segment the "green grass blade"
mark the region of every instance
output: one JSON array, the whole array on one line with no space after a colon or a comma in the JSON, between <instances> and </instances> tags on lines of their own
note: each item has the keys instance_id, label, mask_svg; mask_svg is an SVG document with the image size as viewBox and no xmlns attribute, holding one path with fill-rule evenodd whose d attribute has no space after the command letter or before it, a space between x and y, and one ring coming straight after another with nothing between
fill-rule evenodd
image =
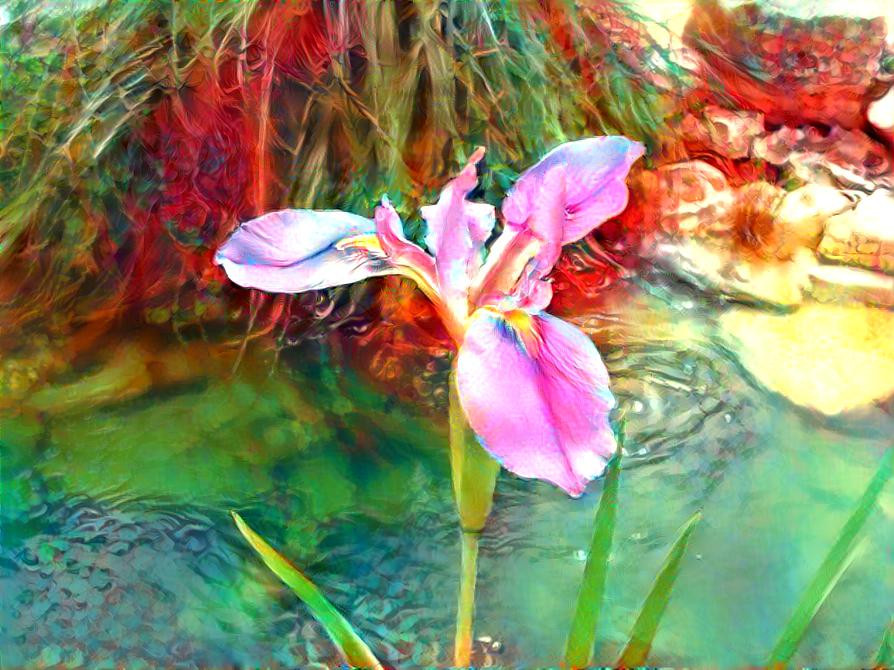
<instances>
[{"instance_id":1,"label":"green grass blade","mask_svg":"<svg viewBox=\"0 0 894 670\"><path fill-rule=\"evenodd\" d=\"M701 517L701 513L697 512L687 521L667 556L641 608L633 628L630 638L616 663L616 667L635 667L644 665L660 622L668 603L691 535Z\"/></svg>"},{"instance_id":2,"label":"green grass blade","mask_svg":"<svg viewBox=\"0 0 894 670\"><path fill-rule=\"evenodd\" d=\"M878 668L894 668L894 619L893 617L885 631L873 667Z\"/></svg>"},{"instance_id":3,"label":"green grass blade","mask_svg":"<svg viewBox=\"0 0 894 670\"><path fill-rule=\"evenodd\" d=\"M853 557L858 535L875 505L885 485L894 471L894 448L889 448L873 478L864 492L855 510L844 526L838 537L809 585L802 595L791 617L779 637L770 655L768 665L777 665L786 663L794 654L805 631Z\"/></svg>"},{"instance_id":4,"label":"green grass blade","mask_svg":"<svg viewBox=\"0 0 894 670\"><path fill-rule=\"evenodd\" d=\"M238 513L233 511L231 514L239 530L268 568L280 578L307 606L313 615L322 625L347 662L353 667L382 669L382 665L348 622L301 571L268 544L247 525Z\"/></svg>"},{"instance_id":5,"label":"green grass blade","mask_svg":"<svg viewBox=\"0 0 894 670\"><path fill-rule=\"evenodd\" d=\"M619 439L617 451L607 466L603 489L595 519L593 536L577 600L565 651L565 664L571 668L580 668L589 666L593 652L597 625L602 604L610 554L613 540L617 509L621 454L621 440Z\"/></svg>"}]
</instances>

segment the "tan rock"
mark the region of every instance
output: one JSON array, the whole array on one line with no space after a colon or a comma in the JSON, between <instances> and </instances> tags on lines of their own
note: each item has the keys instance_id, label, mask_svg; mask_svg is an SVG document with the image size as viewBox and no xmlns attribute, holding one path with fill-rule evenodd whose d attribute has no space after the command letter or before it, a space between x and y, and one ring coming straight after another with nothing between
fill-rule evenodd
<instances>
[{"instance_id":1,"label":"tan rock","mask_svg":"<svg viewBox=\"0 0 894 670\"><path fill-rule=\"evenodd\" d=\"M828 219L854 207L855 201L842 191L833 187L815 184L809 184L785 194L775 212L776 226L780 240L781 257L785 257L785 253L797 247L816 248L820 241Z\"/></svg>"},{"instance_id":2,"label":"tan rock","mask_svg":"<svg viewBox=\"0 0 894 670\"><path fill-rule=\"evenodd\" d=\"M713 149L726 157L734 159L744 158L750 155L752 142L765 133L763 116L760 112L733 111L714 105L707 105L700 115L689 114L684 118L681 127L683 139L689 144Z\"/></svg>"},{"instance_id":3,"label":"tan rock","mask_svg":"<svg viewBox=\"0 0 894 670\"><path fill-rule=\"evenodd\" d=\"M867 117L870 123L884 136L894 145L894 88L892 86L884 96L870 104L867 110Z\"/></svg>"},{"instance_id":4,"label":"tan rock","mask_svg":"<svg viewBox=\"0 0 894 670\"><path fill-rule=\"evenodd\" d=\"M892 182L891 156L886 147L859 130L846 130L835 126L827 134L814 127L798 128L783 126L778 130L753 140L752 154L775 165L791 169L798 178L808 182L827 182L831 184L871 191L878 186L890 186Z\"/></svg>"},{"instance_id":5,"label":"tan rock","mask_svg":"<svg viewBox=\"0 0 894 670\"><path fill-rule=\"evenodd\" d=\"M808 290L809 295L819 302L826 303L858 303L890 308L894 306L894 277L859 268L837 265L820 264L809 270L810 286Z\"/></svg>"},{"instance_id":6,"label":"tan rock","mask_svg":"<svg viewBox=\"0 0 894 670\"><path fill-rule=\"evenodd\" d=\"M654 205L659 213L660 228L669 233L703 232L714 228L725 219L733 201L733 194L722 172L705 162L696 160L662 166L647 175L652 181L646 188L652 197Z\"/></svg>"},{"instance_id":7,"label":"tan rock","mask_svg":"<svg viewBox=\"0 0 894 670\"><path fill-rule=\"evenodd\" d=\"M806 305L791 314L770 314L743 307L733 308L723 314L719 321L722 337L754 379L763 386L796 404L829 415L860 409L894 396L894 311L859 306Z\"/></svg>"},{"instance_id":8,"label":"tan rock","mask_svg":"<svg viewBox=\"0 0 894 670\"><path fill-rule=\"evenodd\" d=\"M817 263L815 251L829 217L853 206L853 200L836 188L810 184L789 193L767 182L753 182L732 192L732 205L712 209L718 218L681 231L662 240L651 250L653 259L694 285L707 291L754 303L789 308L803 303L804 292L811 284L809 272Z\"/></svg>"},{"instance_id":9,"label":"tan rock","mask_svg":"<svg viewBox=\"0 0 894 670\"><path fill-rule=\"evenodd\" d=\"M886 272L894 274L894 192L884 189L879 189L859 202L855 208L829 219L818 252L827 259L872 270Z\"/></svg>"},{"instance_id":10,"label":"tan rock","mask_svg":"<svg viewBox=\"0 0 894 670\"><path fill-rule=\"evenodd\" d=\"M705 240L691 238L658 245L655 250L654 258L658 263L694 285L706 291L755 304L787 308L798 306L803 302L805 289L810 285L809 271L817 263L814 254L803 248L787 261L768 261L745 257L726 240L711 239Z\"/></svg>"}]
</instances>

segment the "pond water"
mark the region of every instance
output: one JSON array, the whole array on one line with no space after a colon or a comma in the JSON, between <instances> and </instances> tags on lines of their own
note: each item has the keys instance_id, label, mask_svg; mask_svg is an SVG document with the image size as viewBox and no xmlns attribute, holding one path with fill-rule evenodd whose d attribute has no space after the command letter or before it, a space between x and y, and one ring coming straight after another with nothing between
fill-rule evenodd
<instances>
[{"instance_id":1,"label":"pond water","mask_svg":"<svg viewBox=\"0 0 894 670\"><path fill-rule=\"evenodd\" d=\"M234 374L201 378L115 403L42 413L5 410L2 426L2 550L0 556L2 650L4 667L296 667L336 660L328 639L297 599L263 567L238 535L226 512L232 508L308 572L385 660L396 665L449 665L458 576L458 537L450 495L445 426L419 407L397 403L384 388L372 388L350 370L326 366L327 347L312 343L284 354L268 374L254 374L250 360ZM832 422L794 407L751 382L715 336L716 305L661 282L619 285L592 313L574 319L599 342L628 422L627 458L621 481L618 523L596 661L612 662L678 529L697 509L703 511L649 659L652 664L731 666L760 664L875 470L894 428L886 413ZM495 510L482 541L476 631L481 662L528 666L559 663L602 484L597 481L576 501L550 486L502 475L498 482ZM889 487L869 520L856 558L815 619L794 661L799 665L865 666L874 655L894 604L894 489Z\"/></svg>"}]
</instances>

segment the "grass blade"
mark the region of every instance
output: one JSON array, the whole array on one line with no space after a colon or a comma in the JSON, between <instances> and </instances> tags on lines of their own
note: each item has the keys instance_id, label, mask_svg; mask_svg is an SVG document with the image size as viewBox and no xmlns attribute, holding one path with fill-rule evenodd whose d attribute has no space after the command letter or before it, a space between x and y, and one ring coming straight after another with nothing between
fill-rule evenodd
<instances>
[{"instance_id":1,"label":"grass blade","mask_svg":"<svg viewBox=\"0 0 894 670\"><path fill-rule=\"evenodd\" d=\"M858 535L875 505L882 490L894 471L894 448L889 448L873 478L864 492L855 510L844 526L838 537L809 585L802 595L791 617L779 637L770 655L768 665L779 665L787 663L794 654L807 628L817 612L853 558Z\"/></svg>"},{"instance_id":2,"label":"grass blade","mask_svg":"<svg viewBox=\"0 0 894 670\"><path fill-rule=\"evenodd\" d=\"M239 530L268 568L280 578L307 606L313 615L322 625L347 662L353 667L382 669L382 665L348 622L301 571L268 544L247 525L238 513L232 510L231 514Z\"/></svg>"},{"instance_id":3,"label":"grass blade","mask_svg":"<svg viewBox=\"0 0 894 670\"><path fill-rule=\"evenodd\" d=\"M890 668L894 667L894 619L892 619L885 631L882 641L873 666L875 668Z\"/></svg>"},{"instance_id":4,"label":"grass blade","mask_svg":"<svg viewBox=\"0 0 894 670\"><path fill-rule=\"evenodd\" d=\"M602 604L610 554L613 540L617 509L622 441L619 438L617 451L608 464L602 493L595 517L593 536L577 600L565 651L565 664L571 668L582 668L589 665L593 654L597 625Z\"/></svg>"},{"instance_id":5,"label":"grass blade","mask_svg":"<svg viewBox=\"0 0 894 670\"><path fill-rule=\"evenodd\" d=\"M692 532L701 518L701 513L697 512L687 521L667 556L638 615L629 640L616 663L616 667L635 667L644 665L660 622L671 596L675 581Z\"/></svg>"}]
</instances>

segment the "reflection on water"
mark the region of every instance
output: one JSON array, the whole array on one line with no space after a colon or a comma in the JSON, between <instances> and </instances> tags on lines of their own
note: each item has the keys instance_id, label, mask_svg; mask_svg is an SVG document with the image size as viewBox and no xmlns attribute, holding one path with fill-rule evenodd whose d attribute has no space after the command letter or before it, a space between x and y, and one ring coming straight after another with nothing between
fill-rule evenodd
<instances>
[{"instance_id":1,"label":"reflection on water","mask_svg":"<svg viewBox=\"0 0 894 670\"><path fill-rule=\"evenodd\" d=\"M384 658L401 666L449 663L458 549L444 448L444 426L363 386L345 371L333 382L306 364L315 351L298 351L271 376L244 374L192 382L88 411L6 413L2 427L3 543L0 557L2 646L6 666L245 666L293 667L335 660L327 638L298 602L260 565L233 529L225 511L238 508L252 525L306 568ZM713 315L676 294L671 308L642 290L627 287L611 312L577 320L600 341L628 424L628 465L621 482L621 508L597 658L610 663L623 641L651 581L680 525L698 508L704 511L650 659L655 664L759 665L875 468L893 424L886 417L832 426L752 387L712 335ZM477 632L494 664L554 664L559 657L590 534L601 482L576 501L547 485L503 476L499 482L495 511L483 540ZM857 666L871 658L894 603L894 492L888 489L867 527L859 555L817 617L795 661L800 665Z\"/></svg>"}]
</instances>

